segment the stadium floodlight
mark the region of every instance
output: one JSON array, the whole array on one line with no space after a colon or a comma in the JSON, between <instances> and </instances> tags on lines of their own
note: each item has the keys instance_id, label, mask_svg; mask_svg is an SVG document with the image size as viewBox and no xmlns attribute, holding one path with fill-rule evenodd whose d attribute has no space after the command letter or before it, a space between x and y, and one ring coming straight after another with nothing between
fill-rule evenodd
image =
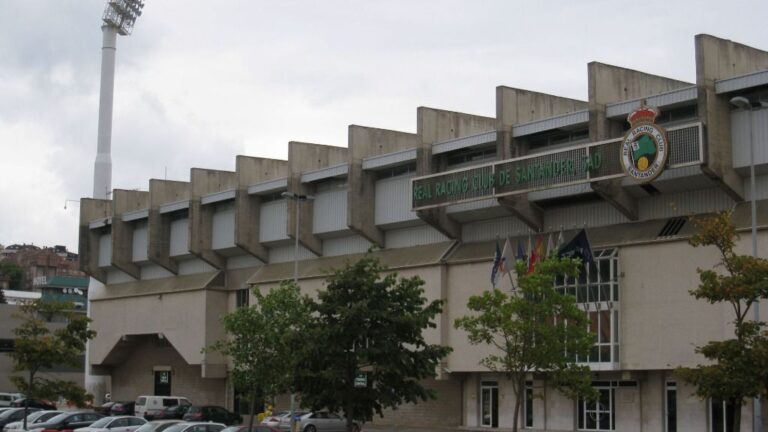
<instances>
[{"instance_id":1,"label":"stadium floodlight","mask_svg":"<svg viewBox=\"0 0 768 432\"><path fill-rule=\"evenodd\" d=\"M120 35L130 35L136 20L141 14L144 6L144 1L140 0L108 0L102 19L106 25L114 27Z\"/></svg>"}]
</instances>

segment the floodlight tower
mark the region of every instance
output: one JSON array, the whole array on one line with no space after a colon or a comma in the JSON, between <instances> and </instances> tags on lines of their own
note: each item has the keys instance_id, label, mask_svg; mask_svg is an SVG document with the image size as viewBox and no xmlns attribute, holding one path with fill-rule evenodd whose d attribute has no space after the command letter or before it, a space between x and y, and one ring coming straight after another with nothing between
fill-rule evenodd
<instances>
[{"instance_id":1,"label":"floodlight tower","mask_svg":"<svg viewBox=\"0 0 768 432\"><path fill-rule=\"evenodd\" d=\"M111 191L112 166L111 161L111 139L116 43L117 35L129 36L133 29L136 19L141 15L144 4L144 0L108 0L103 16L102 34L103 38L102 51L100 93L97 144L97 154L94 165L93 192L93 199L107 199ZM92 375L90 364L90 340L86 345L86 360L84 377L86 390L95 396L95 402L101 404L107 389L107 379L103 376ZM92 306L90 299L94 292L102 290L105 286L93 278L89 280L87 316L91 316Z\"/></svg>"},{"instance_id":2,"label":"floodlight tower","mask_svg":"<svg viewBox=\"0 0 768 432\"><path fill-rule=\"evenodd\" d=\"M104 11L102 29L103 37L100 94L97 147L97 154L94 166L93 198L106 200L111 190L111 138L115 61L117 33L124 36L131 34L136 20L141 14L144 4L144 0L109 0Z\"/></svg>"}]
</instances>

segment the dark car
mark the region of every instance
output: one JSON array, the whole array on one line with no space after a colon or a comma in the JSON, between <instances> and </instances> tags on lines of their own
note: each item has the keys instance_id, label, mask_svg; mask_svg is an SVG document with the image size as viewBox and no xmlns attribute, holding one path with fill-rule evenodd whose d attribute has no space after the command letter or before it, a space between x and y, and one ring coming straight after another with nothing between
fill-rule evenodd
<instances>
[{"instance_id":1,"label":"dark car","mask_svg":"<svg viewBox=\"0 0 768 432\"><path fill-rule=\"evenodd\" d=\"M192 405L180 404L178 405L170 406L165 408L156 414L152 416L152 420L171 419L182 419Z\"/></svg>"},{"instance_id":2,"label":"dark car","mask_svg":"<svg viewBox=\"0 0 768 432\"><path fill-rule=\"evenodd\" d=\"M254 425L250 430L250 432L282 432L276 427L272 427L264 425ZM249 432L249 427L246 425L239 425L237 426L230 426L220 432Z\"/></svg>"},{"instance_id":3,"label":"dark car","mask_svg":"<svg viewBox=\"0 0 768 432\"><path fill-rule=\"evenodd\" d=\"M10 423L22 420L24 417L25 408L13 408L0 413L0 430L2 430L4 426ZM29 408L28 411L30 413L40 410L37 408Z\"/></svg>"},{"instance_id":4,"label":"dark car","mask_svg":"<svg viewBox=\"0 0 768 432\"><path fill-rule=\"evenodd\" d=\"M109 416L112 408L117 402L113 401L110 401L105 403L98 407L94 407L94 411L106 416Z\"/></svg>"},{"instance_id":5,"label":"dark car","mask_svg":"<svg viewBox=\"0 0 768 432\"><path fill-rule=\"evenodd\" d=\"M34 408L46 410L55 410L58 408L54 404L49 401L36 399L29 399L28 406ZM19 399L12 402L11 405L13 407L24 407L26 399Z\"/></svg>"},{"instance_id":6,"label":"dark car","mask_svg":"<svg viewBox=\"0 0 768 432\"><path fill-rule=\"evenodd\" d=\"M219 422L228 425L232 425L242 423L242 418L239 414L233 413L220 406L191 406L187 412L183 417L183 420L188 421Z\"/></svg>"},{"instance_id":7,"label":"dark car","mask_svg":"<svg viewBox=\"0 0 768 432\"><path fill-rule=\"evenodd\" d=\"M124 402L117 402L112 405L110 411L109 415L114 416L120 416L131 415L129 416L135 415L135 401L126 401Z\"/></svg>"},{"instance_id":8,"label":"dark car","mask_svg":"<svg viewBox=\"0 0 768 432\"><path fill-rule=\"evenodd\" d=\"M104 417L102 414L90 411L76 411L72 412L67 412L57 415L46 422L34 425L35 427L28 432L41 432L44 430L71 431L80 428L89 426L97 420Z\"/></svg>"}]
</instances>

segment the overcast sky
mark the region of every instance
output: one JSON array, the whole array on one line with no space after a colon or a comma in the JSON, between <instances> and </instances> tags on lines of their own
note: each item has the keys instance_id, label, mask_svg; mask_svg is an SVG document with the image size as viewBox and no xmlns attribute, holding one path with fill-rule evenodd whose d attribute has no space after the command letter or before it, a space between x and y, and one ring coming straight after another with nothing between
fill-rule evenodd
<instances>
[{"instance_id":1,"label":"overcast sky","mask_svg":"<svg viewBox=\"0 0 768 432\"><path fill-rule=\"evenodd\" d=\"M286 159L289 140L346 146L348 124L416 132L416 107L427 106L489 116L495 116L495 86L505 85L587 100L587 62L600 61L694 83L694 34L707 33L768 50L768 1L492 1L405 0L401 1L244 1L148 0L132 36L118 39L112 150L114 188L147 190L150 177L188 181L190 167L234 170L236 154ZM0 244L64 245L77 251L78 203L65 201L91 196L96 142L103 0L0 0Z\"/></svg>"}]
</instances>

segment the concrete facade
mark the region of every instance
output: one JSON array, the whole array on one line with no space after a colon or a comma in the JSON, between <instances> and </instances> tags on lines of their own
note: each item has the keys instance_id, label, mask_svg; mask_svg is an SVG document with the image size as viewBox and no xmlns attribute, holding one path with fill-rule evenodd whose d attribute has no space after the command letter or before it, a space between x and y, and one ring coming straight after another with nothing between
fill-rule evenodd
<instances>
[{"instance_id":1,"label":"concrete facade","mask_svg":"<svg viewBox=\"0 0 768 432\"><path fill-rule=\"evenodd\" d=\"M584 430L663 431L675 419L678 430L712 431L713 405L694 397L692 389L671 374L676 366L694 366L704 360L693 349L711 340L729 337L731 315L727 307L694 300L687 292L698 284L697 268L716 265L714 250L692 248L686 241L694 231L688 217L734 209L733 221L741 231L749 228L749 206L743 195L744 173L733 168L730 154L743 151L746 122L731 122L742 113L727 104L731 96L765 98L764 84L717 94L717 81L768 69L763 51L706 35L696 36L697 83L688 83L597 62L588 64L587 102L504 86L496 87L496 117L487 117L423 107L417 109L417 131L413 133L350 125L347 148L291 142L287 162L238 155L235 173L192 168L189 183L150 180L148 193L115 192L113 201L83 199L81 206L80 250L83 269L106 285L92 292L92 312L98 335L91 348L89 365L111 378L112 394L125 399L154 392L151 378L158 367L173 371L173 393L188 396L195 402L232 404L235 395L227 378L227 359L200 350L224 335L218 319L250 298L249 287L266 291L293 276L295 258L299 259L298 276L302 291L313 296L325 283L324 271L360 257L373 245L381 248L373 253L394 272L424 279L425 298L445 300L444 311L425 335L428 341L454 348L427 384L438 392L438 400L403 407L373 422L381 427L510 428L515 397L506 377L486 371L479 362L492 348L470 345L465 333L452 327L455 319L468 313L467 299L490 288L489 275L497 237L510 237L513 245L525 244L531 236L570 236L585 227L598 257L590 280L562 287L575 295L598 337L594 352L584 361L593 371L593 384L606 399L595 407L564 397L533 372L529 380L534 398L520 420L522 427L550 431ZM616 149L626 131L626 114L646 100L662 111L659 124L666 128L673 149L667 169L653 182L641 185L626 177L618 158L607 160L588 177L564 184L540 182L519 191L458 199L418 209L412 184L429 177L537 160L586 149ZM768 199L759 201L759 255L768 257ZM300 203L284 198L284 191L316 197ZM744 430L750 430L750 403L743 407ZM760 182L764 182L768 165L759 161ZM136 247L146 247L147 259L136 259ZM748 252L748 238L741 236L739 251ZM297 204L301 220L298 233L294 227ZM512 288L505 276L497 288ZM298 237L300 246L295 257L293 242Z\"/></svg>"}]
</instances>

